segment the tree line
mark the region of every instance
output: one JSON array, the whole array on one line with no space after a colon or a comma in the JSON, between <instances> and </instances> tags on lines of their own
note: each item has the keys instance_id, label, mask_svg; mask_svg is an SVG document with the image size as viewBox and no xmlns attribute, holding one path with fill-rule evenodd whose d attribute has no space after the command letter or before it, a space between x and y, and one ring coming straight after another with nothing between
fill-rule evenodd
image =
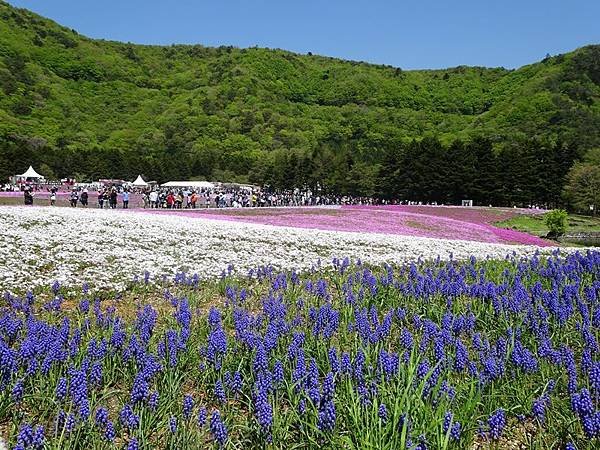
<instances>
[{"instance_id":1,"label":"tree line","mask_svg":"<svg viewBox=\"0 0 600 450\"><path fill-rule=\"evenodd\" d=\"M248 182L278 190L297 188L307 188L333 194L372 197L393 201L405 200L459 205L463 199L472 199L476 205L513 206L537 205L552 208L572 205L580 207L587 202L565 192L566 185L576 185L568 175L571 168L580 168L577 149L559 142L550 144L533 139L507 143L496 149L490 139L478 138L466 141L458 139L447 145L435 138L390 143L365 149L352 141L325 141L311 151L279 150L250 155L244 165L230 155L213 152L209 159L206 152L193 152L179 150L154 152L122 151L111 149L73 149L52 147L40 139L10 135L0 137L0 176L5 180L10 176L23 171L32 163L44 176L55 179L73 177L83 181L92 181L101 178L133 179L141 172L147 179L162 182L170 180L197 179Z\"/></svg>"}]
</instances>

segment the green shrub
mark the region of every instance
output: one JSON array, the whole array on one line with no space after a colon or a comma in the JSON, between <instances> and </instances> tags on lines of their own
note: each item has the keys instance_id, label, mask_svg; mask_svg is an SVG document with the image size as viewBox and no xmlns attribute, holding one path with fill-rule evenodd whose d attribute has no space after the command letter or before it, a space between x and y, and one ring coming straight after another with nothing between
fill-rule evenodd
<instances>
[{"instance_id":1,"label":"green shrub","mask_svg":"<svg viewBox=\"0 0 600 450\"><path fill-rule=\"evenodd\" d=\"M559 209L557 210L553 210L545 214L545 223L549 230L548 237L552 238L556 238L562 235L566 232L568 226L567 221L568 213L564 210Z\"/></svg>"}]
</instances>

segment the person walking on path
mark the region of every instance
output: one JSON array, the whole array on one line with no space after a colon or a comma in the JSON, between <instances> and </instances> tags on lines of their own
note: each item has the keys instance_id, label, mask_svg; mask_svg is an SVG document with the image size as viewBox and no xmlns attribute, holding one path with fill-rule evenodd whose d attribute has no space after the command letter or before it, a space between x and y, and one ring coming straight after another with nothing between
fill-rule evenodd
<instances>
[{"instance_id":1,"label":"person walking on path","mask_svg":"<svg viewBox=\"0 0 600 450\"><path fill-rule=\"evenodd\" d=\"M27 205L33 205L33 193L32 193L30 188L26 188L24 192L24 204Z\"/></svg>"},{"instance_id":2,"label":"person walking on path","mask_svg":"<svg viewBox=\"0 0 600 450\"><path fill-rule=\"evenodd\" d=\"M70 203L71 207L76 207L79 199L79 196L76 190L74 189L73 189L70 195Z\"/></svg>"},{"instance_id":3,"label":"person walking on path","mask_svg":"<svg viewBox=\"0 0 600 450\"><path fill-rule=\"evenodd\" d=\"M176 197L175 198L175 208L178 209L182 209L184 198L182 191L179 191Z\"/></svg>"},{"instance_id":4,"label":"person walking on path","mask_svg":"<svg viewBox=\"0 0 600 450\"><path fill-rule=\"evenodd\" d=\"M172 192L169 192L169 193L166 198L167 206L168 209L173 209L175 202L175 197Z\"/></svg>"},{"instance_id":5,"label":"person walking on path","mask_svg":"<svg viewBox=\"0 0 600 450\"><path fill-rule=\"evenodd\" d=\"M158 208L158 200L159 196L157 191L153 190L154 191L151 191L149 195L150 207L153 208Z\"/></svg>"},{"instance_id":6,"label":"person walking on path","mask_svg":"<svg viewBox=\"0 0 600 450\"><path fill-rule=\"evenodd\" d=\"M114 187L110 193L109 200L109 204L111 209L115 209L117 206L117 192L115 188Z\"/></svg>"},{"instance_id":7,"label":"person walking on path","mask_svg":"<svg viewBox=\"0 0 600 450\"><path fill-rule=\"evenodd\" d=\"M80 197L80 201L83 207L87 207L88 205L88 200L89 198L87 189L84 189Z\"/></svg>"},{"instance_id":8,"label":"person walking on path","mask_svg":"<svg viewBox=\"0 0 600 450\"><path fill-rule=\"evenodd\" d=\"M128 209L129 201L129 192L126 190L122 192L123 209Z\"/></svg>"}]
</instances>

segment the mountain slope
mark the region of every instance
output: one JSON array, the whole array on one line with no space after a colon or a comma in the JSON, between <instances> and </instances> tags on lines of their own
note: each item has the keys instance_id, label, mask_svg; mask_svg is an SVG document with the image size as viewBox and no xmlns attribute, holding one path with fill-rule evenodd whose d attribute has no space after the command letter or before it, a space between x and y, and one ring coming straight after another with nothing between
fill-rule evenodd
<instances>
[{"instance_id":1,"label":"mountain slope","mask_svg":"<svg viewBox=\"0 0 600 450\"><path fill-rule=\"evenodd\" d=\"M600 46L589 46L511 71L501 68L460 67L444 70L406 71L396 68L268 49L209 48L201 46L145 46L89 39L38 15L0 1L0 152L25 156L5 158L1 178L36 160L59 177L78 173L85 178L100 175L134 176L139 170L156 179L197 176L264 181L264 162L280 167L292 152L300 161L325 150L335 155L349 154L354 161L375 167L388 149L416 138L435 136L448 145L456 139L489 138L497 148L532 138L576 147L578 152L600 144Z\"/></svg>"}]
</instances>

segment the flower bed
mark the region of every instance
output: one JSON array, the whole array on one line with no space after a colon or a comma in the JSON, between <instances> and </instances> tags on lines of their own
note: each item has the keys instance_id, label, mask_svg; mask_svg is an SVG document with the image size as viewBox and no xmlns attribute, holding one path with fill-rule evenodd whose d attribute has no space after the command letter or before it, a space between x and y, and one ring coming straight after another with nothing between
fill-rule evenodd
<instances>
[{"instance_id":1,"label":"flower bed","mask_svg":"<svg viewBox=\"0 0 600 450\"><path fill-rule=\"evenodd\" d=\"M551 242L519 231L502 229L491 225L497 220L502 220L524 212L523 210L514 211L510 209L391 206L344 206L340 208L276 208L185 210L151 210L156 213L195 217L199 216L230 221L316 229L372 233L475 241L479 242L547 246L556 245Z\"/></svg>"},{"instance_id":2,"label":"flower bed","mask_svg":"<svg viewBox=\"0 0 600 450\"><path fill-rule=\"evenodd\" d=\"M334 257L349 257L353 259L367 259L375 263L441 258L447 259L451 253L458 259L473 255L480 257L502 257L513 251L520 255L531 255L541 249L534 246L511 246L451 239L432 239L410 236L357 232L326 231L293 227L278 227L218 220L198 215L192 220L189 214L145 214L134 212L76 208L0 207L0 288L48 284L53 279L70 283L87 281L100 285L124 287L125 283L146 268L154 274L170 274L176 271L198 272L205 277L218 277L225 266L233 264L243 273L262 264L270 264L283 269L309 269L320 260L330 261ZM369 212L354 218L356 224L368 220ZM336 217L332 227L342 222ZM461 237L457 228L455 238Z\"/></svg>"},{"instance_id":3,"label":"flower bed","mask_svg":"<svg viewBox=\"0 0 600 450\"><path fill-rule=\"evenodd\" d=\"M198 277L180 274L160 291L142 281L116 296L84 287L75 292L56 283L37 294L5 295L0 304L0 436L16 449L67 448L120 449L291 448L418 449L526 448L595 449L600 445L600 364L598 354L600 252L559 257L486 261L440 262L374 267L336 259L330 268L302 274L264 267L245 278L224 277L218 282L202 283ZM107 215L97 213L99 220L108 222ZM193 221L209 228L209 222Z\"/></svg>"}]
</instances>

